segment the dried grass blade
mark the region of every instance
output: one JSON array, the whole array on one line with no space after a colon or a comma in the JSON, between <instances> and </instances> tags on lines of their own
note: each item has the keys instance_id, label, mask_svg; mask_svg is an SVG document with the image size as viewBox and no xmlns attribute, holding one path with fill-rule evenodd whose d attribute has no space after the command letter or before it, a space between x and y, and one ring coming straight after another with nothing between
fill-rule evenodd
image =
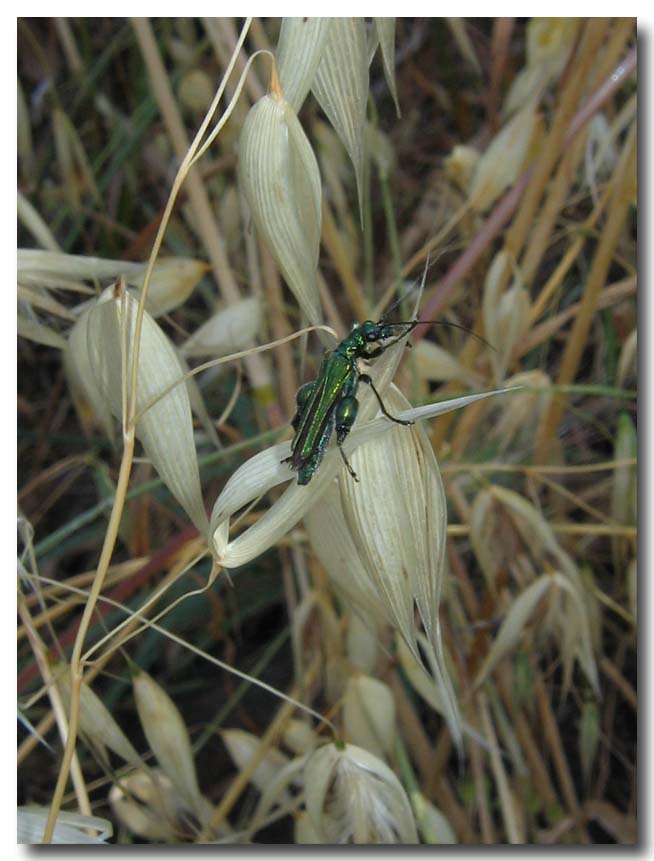
<instances>
[{"instance_id":1,"label":"dried grass blade","mask_svg":"<svg viewBox=\"0 0 654 861\"><path fill-rule=\"evenodd\" d=\"M469 191L469 200L471 205L480 212L487 210L507 188L515 182L525 161L536 124L536 102L530 102L523 108L500 130L476 164Z\"/></svg>"},{"instance_id":2,"label":"dried grass blade","mask_svg":"<svg viewBox=\"0 0 654 861\"><path fill-rule=\"evenodd\" d=\"M314 324L321 322L317 282L317 271L321 226L321 181L314 153L292 108L283 98L266 95L249 111L239 142L239 174L243 189L258 231L269 247L284 277L309 321Z\"/></svg>"},{"instance_id":3,"label":"dried grass blade","mask_svg":"<svg viewBox=\"0 0 654 861\"><path fill-rule=\"evenodd\" d=\"M528 621L537 606L553 585L553 578L544 574L528 586L515 600L511 605L487 656L478 673L475 682L475 686L480 685L488 676L497 665L517 644Z\"/></svg>"},{"instance_id":4,"label":"dried grass blade","mask_svg":"<svg viewBox=\"0 0 654 861\"><path fill-rule=\"evenodd\" d=\"M262 318L259 300L255 297L250 297L229 306L215 313L190 335L181 348L181 352L185 357L194 358L207 356L218 357L242 350L251 345L260 329Z\"/></svg>"},{"instance_id":5,"label":"dried grass blade","mask_svg":"<svg viewBox=\"0 0 654 861\"><path fill-rule=\"evenodd\" d=\"M182 367L174 347L147 311L143 318L137 382L137 435L159 475L202 534L206 533L208 523L201 492L189 397ZM124 289L118 297L110 287L88 316L86 346L96 385L107 401L113 414L123 421L123 380L130 388L131 370L138 301ZM122 353L126 343L126 356Z\"/></svg>"},{"instance_id":6,"label":"dried grass blade","mask_svg":"<svg viewBox=\"0 0 654 861\"><path fill-rule=\"evenodd\" d=\"M160 765L190 810L201 811L205 808L205 803L199 789L190 741L186 725L176 706L166 692L144 671L138 670L133 678L133 691L139 718L149 744Z\"/></svg>"},{"instance_id":7,"label":"dried grass blade","mask_svg":"<svg viewBox=\"0 0 654 861\"><path fill-rule=\"evenodd\" d=\"M366 104L369 86L368 61L365 27L363 18L334 18L327 38L323 55L312 86L312 91L344 144L354 166L360 211L363 212Z\"/></svg>"},{"instance_id":8,"label":"dried grass blade","mask_svg":"<svg viewBox=\"0 0 654 861\"><path fill-rule=\"evenodd\" d=\"M82 844L106 844L108 839L113 835L113 825L106 819L93 816L87 816L67 811L61 811L57 815L51 843L71 845ZM18 830L17 839L18 844L40 844L43 839L50 809L35 807L17 807ZM100 832L95 836L90 836L88 830Z\"/></svg>"},{"instance_id":9,"label":"dried grass blade","mask_svg":"<svg viewBox=\"0 0 654 861\"><path fill-rule=\"evenodd\" d=\"M66 339L50 327L32 318L27 318L23 314L19 313L17 317L17 334L35 343L63 350L67 347Z\"/></svg>"},{"instance_id":10,"label":"dried grass blade","mask_svg":"<svg viewBox=\"0 0 654 861\"><path fill-rule=\"evenodd\" d=\"M278 72L283 96L296 113L298 113L312 85L315 74L323 54L332 19L327 17L283 17L277 49Z\"/></svg>"},{"instance_id":11,"label":"dried grass blade","mask_svg":"<svg viewBox=\"0 0 654 861\"><path fill-rule=\"evenodd\" d=\"M396 19L393 17L375 17L374 21L381 50L385 78L395 104L398 118L401 116L395 76L395 39Z\"/></svg>"}]
</instances>

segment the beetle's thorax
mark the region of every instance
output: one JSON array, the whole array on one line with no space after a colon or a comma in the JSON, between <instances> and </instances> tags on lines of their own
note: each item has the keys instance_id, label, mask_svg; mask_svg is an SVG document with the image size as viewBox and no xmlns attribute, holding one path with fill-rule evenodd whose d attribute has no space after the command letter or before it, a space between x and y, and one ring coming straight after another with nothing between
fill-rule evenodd
<instances>
[{"instance_id":1,"label":"beetle's thorax","mask_svg":"<svg viewBox=\"0 0 654 861\"><path fill-rule=\"evenodd\" d=\"M340 342L335 351L347 358L352 359L361 356L365 351L366 341L361 331L359 326L353 328L349 335Z\"/></svg>"}]
</instances>

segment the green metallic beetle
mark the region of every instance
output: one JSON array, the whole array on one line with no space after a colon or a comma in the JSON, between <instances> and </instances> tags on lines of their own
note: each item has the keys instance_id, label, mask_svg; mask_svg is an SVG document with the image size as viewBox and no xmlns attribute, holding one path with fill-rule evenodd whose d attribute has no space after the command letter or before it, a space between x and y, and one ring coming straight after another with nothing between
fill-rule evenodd
<instances>
[{"instance_id":1,"label":"green metallic beetle","mask_svg":"<svg viewBox=\"0 0 654 861\"><path fill-rule=\"evenodd\" d=\"M378 357L391 346L411 332L420 321L388 323L379 322L368 321L354 324L349 335L341 341L335 349L325 354L317 379L301 386L296 395L297 411L292 421L295 435L291 443L291 456L282 462L290 464L290 468L298 473L298 484L307 485L319 467L332 434L336 429L336 441L343 460L351 476L358 480L343 451L342 446L356 419L359 405L356 395L359 382L368 383L377 399L382 413L389 419L401 425L410 425L414 422L399 419L389 414L369 375L360 372L357 359L371 360ZM377 344L389 338L393 339L390 343Z\"/></svg>"}]
</instances>

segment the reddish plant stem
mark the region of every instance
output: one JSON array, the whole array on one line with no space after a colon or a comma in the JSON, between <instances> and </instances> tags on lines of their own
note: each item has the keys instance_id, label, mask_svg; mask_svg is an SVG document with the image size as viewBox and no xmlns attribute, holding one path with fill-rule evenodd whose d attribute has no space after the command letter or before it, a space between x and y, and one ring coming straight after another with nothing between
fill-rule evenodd
<instances>
[{"instance_id":1,"label":"reddish plant stem","mask_svg":"<svg viewBox=\"0 0 654 861\"><path fill-rule=\"evenodd\" d=\"M456 287L478 260L484 251L497 236L513 215L535 169L535 163L532 163L498 204L483 224L473 240L438 284L431 298L425 305L420 316L424 319L436 319L451 299ZM635 46L616 67L611 74L574 116L564 137L562 147L566 147L585 125L635 70L637 63L637 52ZM416 342L423 336L429 327L427 323L417 327L412 334L412 341Z\"/></svg>"},{"instance_id":2,"label":"reddish plant stem","mask_svg":"<svg viewBox=\"0 0 654 861\"><path fill-rule=\"evenodd\" d=\"M196 527L190 526L182 530L170 540L158 551L137 571L133 575L117 585L107 596L111 600L124 604L138 589L142 587L156 574L165 568L170 562L171 558L179 552L185 544L194 539L198 533ZM18 675L17 686L19 694L24 691L37 674L39 668L33 659ZM79 619L75 618L62 633L58 640L60 647L64 649L71 645L75 639L79 625ZM115 608L109 603L100 603L95 607L94 614L97 623L110 612L115 612Z\"/></svg>"}]
</instances>

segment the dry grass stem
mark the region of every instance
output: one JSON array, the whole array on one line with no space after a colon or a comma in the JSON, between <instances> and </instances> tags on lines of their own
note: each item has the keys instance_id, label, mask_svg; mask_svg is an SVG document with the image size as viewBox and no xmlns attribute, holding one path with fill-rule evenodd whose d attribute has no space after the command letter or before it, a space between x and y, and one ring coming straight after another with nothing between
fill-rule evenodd
<instances>
[{"instance_id":1,"label":"dry grass stem","mask_svg":"<svg viewBox=\"0 0 654 861\"><path fill-rule=\"evenodd\" d=\"M18 18L17 148L18 516L18 833L21 840L168 845L398 844L449 845L634 845L638 836L638 507L637 34L635 18L298 18Z\"/></svg>"}]
</instances>

